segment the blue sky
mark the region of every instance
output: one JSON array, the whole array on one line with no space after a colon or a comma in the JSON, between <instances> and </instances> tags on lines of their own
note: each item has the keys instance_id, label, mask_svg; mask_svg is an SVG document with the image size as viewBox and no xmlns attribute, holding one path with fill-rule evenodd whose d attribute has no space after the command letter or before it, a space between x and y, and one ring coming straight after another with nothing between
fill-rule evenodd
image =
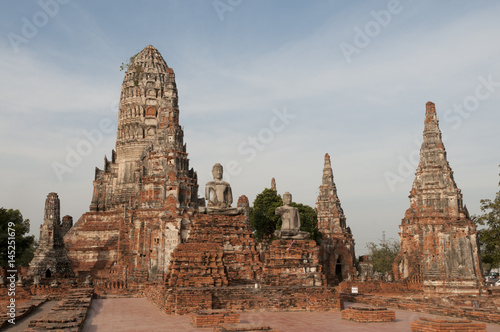
<instances>
[{"instance_id":1,"label":"blue sky","mask_svg":"<svg viewBox=\"0 0 500 332\"><path fill-rule=\"evenodd\" d=\"M291 192L295 201L314 206L321 181L324 153L330 153L340 200L356 241L357 254L365 253L365 242L379 240L384 230L387 238L397 239L400 221L409 205L408 195L413 179L422 133L426 101L435 102L451 167L470 213L479 213L479 199L493 197L498 188L500 101L500 3L489 1L283 1L234 0L180 1L111 1L43 0L39 1L4 1L0 6L0 156L0 206L18 209L31 220L32 232L38 236L46 194L57 191L61 200L61 213L72 215L76 221L89 208L94 168L102 167L104 158L115 147L116 129L102 130L99 123L109 120L116 128L118 100L124 73L119 71L120 64L149 44L155 46L175 72L179 93L180 115L192 167L198 172L201 195L213 164L219 162L226 166L225 177L232 185L235 198L245 193L252 202L275 176L279 193ZM53 168L54 163L67 164L67 154L89 140L84 133L100 131L89 151L59 178Z\"/></svg>"}]
</instances>

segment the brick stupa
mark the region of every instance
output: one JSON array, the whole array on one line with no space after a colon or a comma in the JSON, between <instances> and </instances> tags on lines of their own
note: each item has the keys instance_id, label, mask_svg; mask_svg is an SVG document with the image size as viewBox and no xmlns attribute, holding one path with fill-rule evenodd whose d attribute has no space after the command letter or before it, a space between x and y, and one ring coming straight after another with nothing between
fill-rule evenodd
<instances>
[{"instance_id":1,"label":"brick stupa","mask_svg":"<svg viewBox=\"0 0 500 332\"><path fill-rule=\"evenodd\" d=\"M116 151L112 152L111 160L105 158L103 170L96 168L93 194L89 212L84 214L65 237L65 243L73 270L79 275L89 274L116 280L142 282L148 280L163 280L169 265L171 253L180 241L188 237L193 212L198 208L198 192L197 175L189 165L188 154L183 139L183 130L179 123L178 97L174 71L169 68L159 52L152 46L147 46L131 60L122 85L117 132Z\"/></svg>"},{"instance_id":2,"label":"brick stupa","mask_svg":"<svg viewBox=\"0 0 500 332\"><path fill-rule=\"evenodd\" d=\"M324 166L322 180L316 204L316 209L318 220L318 228L322 235L321 246L321 260L323 263L323 270L327 279L328 285L333 285L338 283L355 275L355 264L354 240L350 228L346 226L346 219L338 197L337 190L334 180L330 157L328 153L324 156Z\"/></svg>"},{"instance_id":3,"label":"brick stupa","mask_svg":"<svg viewBox=\"0 0 500 332\"><path fill-rule=\"evenodd\" d=\"M425 290L433 292L458 293L477 293L482 283L482 273L478 247L477 233L475 224L471 220L469 214L463 203L461 190L457 186L453 177L453 172L448 162L439 127L435 106L432 102L427 102L426 107L426 114L423 141L420 152L420 161L410 194L410 208L407 210L400 226L401 250L395 261L393 271L397 280L403 280L422 285Z\"/></svg>"},{"instance_id":4,"label":"brick stupa","mask_svg":"<svg viewBox=\"0 0 500 332\"><path fill-rule=\"evenodd\" d=\"M33 277L37 276L45 278L62 277L67 277L73 275L64 245L63 240L64 236L73 225L73 220L71 216L64 216L62 222L60 218L60 201L57 193L52 192L48 194L45 202L44 215L44 221L40 227L40 236L37 249L35 250L33 258L30 263L28 276Z\"/></svg>"}]
</instances>

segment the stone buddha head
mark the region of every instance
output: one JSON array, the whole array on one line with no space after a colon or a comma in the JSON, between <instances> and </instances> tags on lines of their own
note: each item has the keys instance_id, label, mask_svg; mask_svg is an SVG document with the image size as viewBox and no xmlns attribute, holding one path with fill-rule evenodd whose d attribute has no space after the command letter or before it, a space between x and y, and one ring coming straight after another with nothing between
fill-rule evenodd
<instances>
[{"instance_id":1,"label":"stone buddha head","mask_svg":"<svg viewBox=\"0 0 500 332\"><path fill-rule=\"evenodd\" d=\"M285 206L289 206L291 204L292 200L292 196L289 192L285 192L283 195L283 205Z\"/></svg>"},{"instance_id":2,"label":"stone buddha head","mask_svg":"<svg viewBox=\"0 0 500 332\"><path fill-rule=\"evenodd\" d=\"M223 166L219 163L217 163L213 166L212 173L214 180L219 181L221 181L223 177Z\"/></svg>"}]
</instances>

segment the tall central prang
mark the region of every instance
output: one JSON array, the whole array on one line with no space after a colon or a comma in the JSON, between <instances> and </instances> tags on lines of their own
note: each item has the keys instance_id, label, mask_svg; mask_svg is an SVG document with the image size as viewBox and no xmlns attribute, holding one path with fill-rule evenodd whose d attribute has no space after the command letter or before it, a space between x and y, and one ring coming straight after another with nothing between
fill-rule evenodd
<instances>
[{"instance_id":1,"label":"tall central prang","mask_svg":"<svg viewBox=\"0 0 500 332\"><path fill-rule=\"evenodd\" d=\"M122 86L119 106L116 147L110 161L105 157L103 170L96 168L93 193L89 212L82 216L64 239L74 273L97 275L111 279L127 281L161 280L169 265L171 252L183 238L187 238L193 214L198 207L198 188L196 172L191 168L183 139L183 131L179 123L178 97L174 71L169 68L159 52L152 46L148 46L130 60Z\"/></svg>"},{"instance_id":2,"label":"tall central prang","mask_svg":"<svg viewBox=\"0 0 500 332\"><path fill-rule=\"evenodd\" d=\"M156 209L163 207L165 198L171 196L176 199L181 208L194 207L197 203L197 193L198 187L195 171L189 169L189 162L186 151L186 146L183 142L183 131L179 123L178 97L174 71L169 68L159 52L152 46L148 46L134 57L129 65L122 85L119 112L116 147L116 153L112 152L112 161L105 160L104 170L96 169L96 177L94 183L94 193L90 207L90 211L110 211L123 208L123 203L129 208Z\"/></svg>"}]
</instances>

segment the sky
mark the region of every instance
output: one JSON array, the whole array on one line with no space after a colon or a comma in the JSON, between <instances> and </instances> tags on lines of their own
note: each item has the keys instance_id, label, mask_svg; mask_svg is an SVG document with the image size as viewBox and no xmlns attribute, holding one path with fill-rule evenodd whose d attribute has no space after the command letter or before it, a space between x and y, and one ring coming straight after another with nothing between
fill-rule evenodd
<instances>
[{"instance_id":1,"label":"sky","mask_svg":"<svg viewBox=\"0 0 500 332\"><path fill-rule=\"evenodd\" d=\"M366 254L366 242L378 242L383 237L398 240L399 225L409 204L408 197L417 167L427 101L435 102L450 165L471 215L480 213L480 199L493 198L498 189L500 124L500 2L491 1L354 1L237 0L145 1L42 0L38 1L3 1L0 5L0 207L18 209L31 223L31 233L38 237L46 195L57 191L61 202L61 215L72 215L75 222L90 206L95 167L103 168L105 154L109 159L115 146L118 103L123 75L120 65L148 45L155 46L175 73L179 96L180 123L183 127L191 165L198 173L201 197L205 183L211 180L211 166L219 161L225 168L224 177L231 184L235 201L243 194L251 201L276 178L278 193L291 192L294 201L314 207L321 183L324 155L329 152L341 204L356 241L356 254Z\"/></svg>"}]
</instances>

